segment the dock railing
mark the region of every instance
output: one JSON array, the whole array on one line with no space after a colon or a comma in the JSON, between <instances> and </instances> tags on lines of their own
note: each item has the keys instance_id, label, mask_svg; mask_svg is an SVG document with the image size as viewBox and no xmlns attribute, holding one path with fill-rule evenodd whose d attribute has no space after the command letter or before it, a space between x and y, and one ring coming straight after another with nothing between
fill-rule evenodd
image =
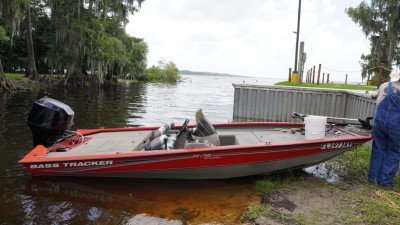
<instances>
[{"instance_id":1,"label":"dock railing","mask_svg":"<svg viewBox=\"0 0 400 225\"><path fill-rule=\"evenodd\" d=\"M374 117L376 104L370 97L371 94L366 92L345 90L318 88L292 87L285 86L263 85L241 84L233 84L234 90L233 121L257 121L280 122L292 122L299 121L291 118L292 111L304 114L343 118L363 119L370 116Z\"/></svg>"}]
</instances>

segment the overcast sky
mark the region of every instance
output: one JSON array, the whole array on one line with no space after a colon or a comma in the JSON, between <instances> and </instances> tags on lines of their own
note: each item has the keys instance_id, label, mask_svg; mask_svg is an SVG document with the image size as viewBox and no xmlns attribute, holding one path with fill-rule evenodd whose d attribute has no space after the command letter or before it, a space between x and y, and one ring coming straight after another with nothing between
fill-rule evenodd
<instances>
[{"instance_id":1,"label":"overcast sky","mask_svg":"<svg viewBox=\"0 0 400 225\"><path fill-rule=\"evenodd\" d=\"M289 68L294 68L296 36L297 22L298 0L250 0L246 1L230 0L145 0L139 12L130 17L130 22L126 28L128 34L144 39L149 46L148 61L148 66L155 65L161 59L174 62L180 70L186 70L225 73L268 78L287 78ZM322 72L330 73L333 80L344 80L345 75L349 73L349 80L361 82L359 59L361 54L369 52L369 43L362 32L360 27L351 20L344 11L349 7L358 5L362 0L302 0L301 12L300 35L299 41L304 41L307 58L305 66L305 71L322 63Z\"/></svg>"}]
</instances>

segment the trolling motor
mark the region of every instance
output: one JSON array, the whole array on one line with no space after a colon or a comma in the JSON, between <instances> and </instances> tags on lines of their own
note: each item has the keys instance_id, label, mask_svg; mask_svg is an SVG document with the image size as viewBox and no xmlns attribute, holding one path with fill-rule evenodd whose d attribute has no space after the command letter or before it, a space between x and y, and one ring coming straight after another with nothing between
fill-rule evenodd
<instances>
[{"instance_id":1,"label":"trolling motor","mask_svg":"<svg viewBox=\"0 0 400 225\"><path fill-rule=\"evenodd\" d=\"M346 118L330 117L326 117L329 119L347 120L357 121L360 123L337 123L337 125L340 125L345 126L350 124L357 125L361 125L362 127L362 128L370 130L372 129L371 120L374 118L372 117L366 117L364 120L360 119L356 119ZM305 117L309 116L310 115L302 114L301 114L297 112L293 112L291 115L292 118L298 118L302 120L303 122Z\"/></svg>"},{"instance_id":2,"label":"trolling motor","mask_svg":"<svg viewBox=\"0 0 400 225\"><path fill-rule=\"evenodd\" d=\"M304 121L304 117L307 117L307 115L298 113L299 112L293 112L291 115L292 118L298 118L302 120L303 121Z\"/></svg>"},{"instance_id":3,"label":"trolling motor","mask_svg":"<svg viewBox=\"0 0 400 225\"><path fill-rule=\"evenodd\" d=\"M366 117L365 120L359 119L358 120L362 126L364 128L370 130L372 129L372 124L371 126L370 121L374 118L372 117Z\"/></svg>"}]
</instances>

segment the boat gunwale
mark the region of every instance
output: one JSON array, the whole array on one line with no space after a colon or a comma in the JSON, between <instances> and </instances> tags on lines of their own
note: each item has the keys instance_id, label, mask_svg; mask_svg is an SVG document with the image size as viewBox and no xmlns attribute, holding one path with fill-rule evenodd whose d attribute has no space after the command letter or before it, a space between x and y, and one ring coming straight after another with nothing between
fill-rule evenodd
<instances>
[{"instance_id":1,"label":"boat gunwale","mask_svg":"<svg viewBox=\"0 0 400 225\"><path fill-rule=\"evenodd\" d=\"M354 142L365 142L371 140L372 134L365 136L360 135L356 136L336 137L319 139L292 141L268 143L261 143L223 146L205 147L185 149L164 150L124 152L117 154L103 154L80 156L54 157L48 158L45 156L30 156L35 150L37 148L41 148L38 150L47 150L47 148L39 145L25 156L25 157L18 162L23 164L32 163L48 162L71 161L99 160L110 159L134 158L139 157L156 157L183 154L207 154L230 151L240 151L244 149L253 150L264 148L262 151L267 151L278 150L287 146L300 146L309 145L309 146L326 143L333 142L353 141ZM25 158L37 157L37 160L29 160ZM341 150L345 148L332 149L335 150Z\"/></svg>"}]
</instances>

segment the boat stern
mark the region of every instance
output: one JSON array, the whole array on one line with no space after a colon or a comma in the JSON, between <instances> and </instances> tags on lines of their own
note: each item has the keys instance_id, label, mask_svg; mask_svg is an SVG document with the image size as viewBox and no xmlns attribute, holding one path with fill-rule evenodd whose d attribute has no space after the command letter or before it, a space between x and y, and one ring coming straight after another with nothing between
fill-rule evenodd
<instances>
[{"instance_id":1,"label":"boat stern","mask_svg":"<svg viewBox=\"0 0 400 225\"><path fill-rule=\"evenodd\" d=\"M43 161L46 158L48 149L42 145L38 145L20 160L19 161L18 163L24 165L25 168L34 176L35 176L35 172L34 168L51 168L51 165L47 165L52 163L47 163Z\"/></svg>"}]
</instances>

